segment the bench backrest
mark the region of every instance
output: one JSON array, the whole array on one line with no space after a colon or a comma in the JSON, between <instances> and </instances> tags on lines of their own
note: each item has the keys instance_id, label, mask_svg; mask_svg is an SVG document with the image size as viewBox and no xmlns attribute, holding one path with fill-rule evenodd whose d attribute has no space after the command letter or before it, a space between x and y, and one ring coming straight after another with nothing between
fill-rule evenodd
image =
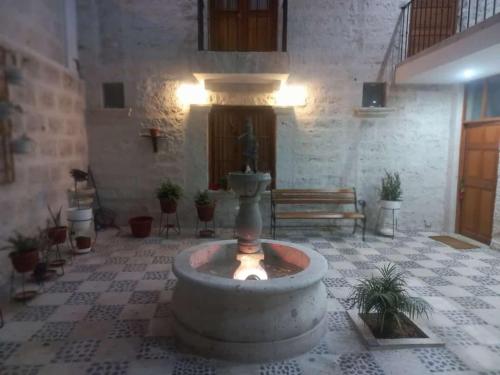
<instances>
[{"instance_id":1,"label":"bench backrest","mask_svg":"<svg viewBox=\"0 0 500 375\"><path fill-rule=\"evenodd\" d=\"M271 191L271 200L273 205L278 204L352 204L356 204L356 192L354 188L344 188L333 190L319 189L275 189Z\"/></svg>"}]
</instances>

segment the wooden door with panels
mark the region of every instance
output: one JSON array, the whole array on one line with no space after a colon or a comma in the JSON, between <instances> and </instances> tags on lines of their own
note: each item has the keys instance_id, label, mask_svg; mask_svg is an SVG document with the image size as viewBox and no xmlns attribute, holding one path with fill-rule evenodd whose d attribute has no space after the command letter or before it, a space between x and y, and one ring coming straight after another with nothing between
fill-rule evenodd
<instances>
[{"instance_id":1,"label":"wooden door with panels","mask_svg":"<svg viewBox=\"0 0 500 375\"><path fill-rule=\"evenodd\" d=\"M244 123L247 118L251 118L258 144L258 157L257 166L259 171L271 173L272 179L271 187L275 187L276 135L276 116L272 108L267 106L213 106L209 116L209 187L219 186L221 178L226 177L229 172L240 171L244 168L245 161L242 155L242 145L238 138L244 131Z\"/></svg>"},{"instance_id":2,"label":"wooden door with panels","mask_svg":"<svg viewBox=\"0 0 500 375\"><path fill-rule=\"evenodd\" d=\"M464 124L462 139L461 169L460 174L459 191L458 230L461 234L487 244L491 241L497 181L498 158L500 141L500 122L491 122Z\"/></svg>"}]
</instances>

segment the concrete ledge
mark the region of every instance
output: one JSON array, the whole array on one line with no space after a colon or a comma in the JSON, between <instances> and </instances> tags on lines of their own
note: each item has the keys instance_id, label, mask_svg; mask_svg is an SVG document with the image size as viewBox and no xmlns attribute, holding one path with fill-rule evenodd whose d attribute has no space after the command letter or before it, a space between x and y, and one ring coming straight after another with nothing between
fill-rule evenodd
<instances>
[{"instance_id":1,"label":"concrete ledge","mask_svg":"<svg viewBox=\"0 0 500 375\"><path fill-rule=\"evenodd\" d=\"M444 346L444 342L435 336L428 328L418 324L412 320L413 325L414 323L428 338L414 338L392 339L377 339L372 333L370 329L359 316L357 310L349 310L348 314L361 338L370 350L387 350L422 347L435 347Z\"/></svg>"}]
</instances>

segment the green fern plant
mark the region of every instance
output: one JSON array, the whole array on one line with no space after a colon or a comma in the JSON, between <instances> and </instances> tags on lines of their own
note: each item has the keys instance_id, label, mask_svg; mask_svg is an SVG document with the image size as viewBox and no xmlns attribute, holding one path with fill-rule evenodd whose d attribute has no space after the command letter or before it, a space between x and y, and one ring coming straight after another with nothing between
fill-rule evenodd
<instances>
[{"instance_id":1,"label":"green fern plant","mask_svg":"<svg viewBox=\"0 0 500 375\"><path fill-rule=\"evenodd\" d=\"M8 249L12 250L11 254L18 254L30 252L39 249L40 245L40 238L33 236L34 237L25 236L20 233L16 231L13 236L9 237L7 240L8 245L0 249L4 250Z\"/></svg>"},{"instance_id":2,"label":"green fern plant","mask_svg":"<svg viewBox=\"0 0 500 375\"><path fill-rule=\"evenodd\" d=\"M385 170L385 175L382 179L380 194L380 199L387 201L400 201L402 196L401 182L399 173L397 172L391 173Z\"/></svg>"},{"instance_id":3,"label":"green fern plant","mask_svg":"<svg viewBox=\"0 0 500 375\"><path fill-rule=\"evenodd\" d=\"M430 305L424 300L418 297L413 297L408 294L406 290L406 281L402 272L398 272L395 264L388 264L378 268L381 274L380 278L373 276L369 279L361 280L359 284L354 287L351 297L360 315L365 315L373 313L377 314L376 319L376 328L381 334L393 332L397 328L401 328L401 324L404 313L411 319L425 315L427 318L429 312L432 310Z\"/></svg>"},{"instance_id":4,"label":"green fern plant","mask_svg":"<svg viewBox=\"0 0 500 375\"><path fill-rule=\"evenodd\" d=\"M205 191L200 191L196 194L195 199L195 204L198 206L209 206L213 204L214 203L213 199L211 199L209 195L208 190L203 190Z\"/></svg>"},{"instance_id":5,"label":"green fern plant","mask_svg":"<svg viewBox=\"0 0 500 375\"><path fill-rule=\"evenodd\" d=\"M165 181L167 182L163 182L157 190L156 195L157 193L157 198L170 200L177 201L182 197L183 193L182 187L180 185L173 183L169 180Z\"/></svg>"}]
</instances>

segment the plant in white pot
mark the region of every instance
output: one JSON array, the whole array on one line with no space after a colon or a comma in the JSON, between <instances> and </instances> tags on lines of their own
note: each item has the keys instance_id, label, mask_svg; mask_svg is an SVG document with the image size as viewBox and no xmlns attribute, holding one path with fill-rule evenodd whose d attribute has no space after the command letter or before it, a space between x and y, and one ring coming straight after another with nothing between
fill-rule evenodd
<instances>
[{"instance_id":1,"label":"plant in white pot","mask_svg":"<svg viewBox=\"0 0 500 375\"><path fill-rule=\"evenodd\" d=\"M385 176L381 179L380 200L382 218L380 225L379 232L384 235L393 236L395 227L398 219L400 208L401 210L402 197L401 180L398 172L390 173L392 172L385 171Z\"/></svg>"}]
</instances>

